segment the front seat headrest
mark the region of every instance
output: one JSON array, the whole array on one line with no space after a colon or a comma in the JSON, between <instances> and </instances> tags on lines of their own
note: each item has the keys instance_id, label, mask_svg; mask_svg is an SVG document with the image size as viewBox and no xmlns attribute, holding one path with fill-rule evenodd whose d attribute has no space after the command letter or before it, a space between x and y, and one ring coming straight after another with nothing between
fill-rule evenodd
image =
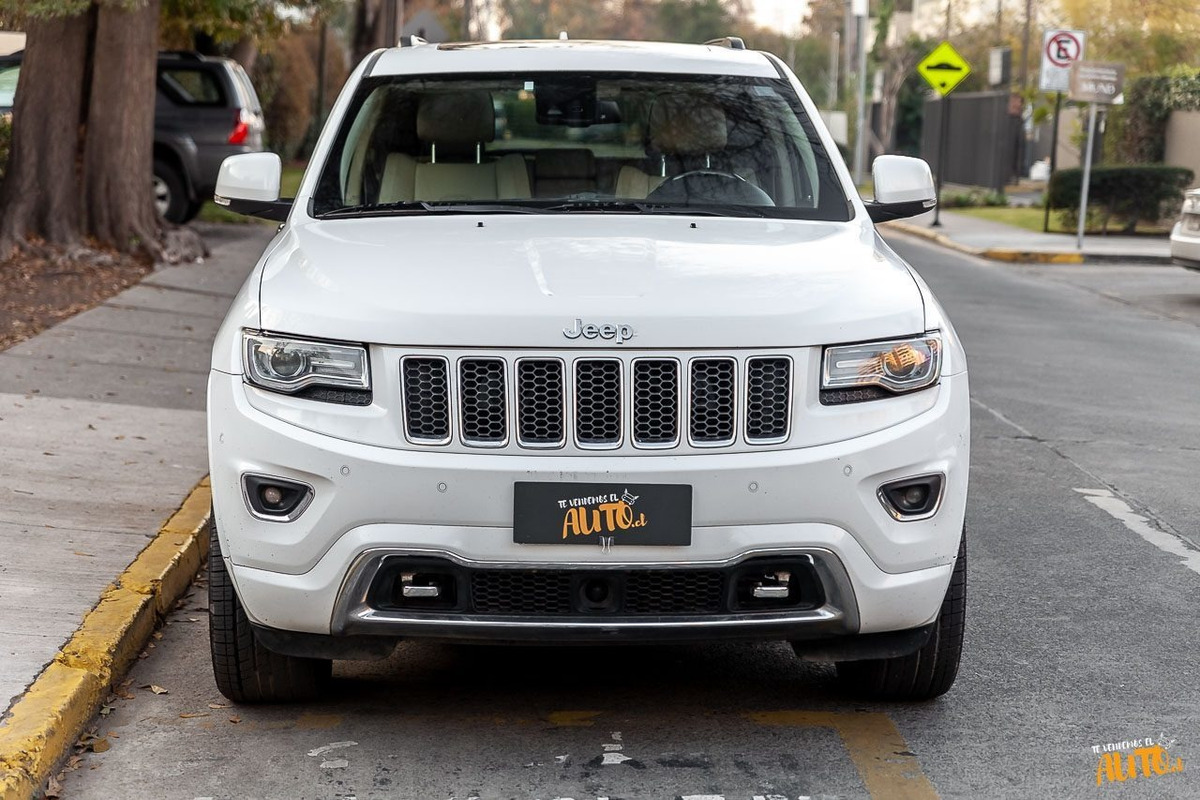
<instances>
[{"instance_id":1,"label":"front seat headrest","mask_svg":"<svg viewBox=\"0 0 1200 800\"><path fill-rule=\"evenodd\" d=\"M432 94L422 98L417 112L417 135L422 141L451 146L461 146L493 141L495 134L495 114L490 92L481 91L447 94Z\"/></svg>"},{"instance_id":2,"label":"front seat headrest","mask_svg":"<svg viewBox=\"0 0 1200 800\"><path fill-rule=\"evenodd\" d=\"M683 156L710 154L723 150L727 140L726 115L722 108L696 95L681 93L670 93L657 96L650 110L649 129L651 146L661 154Z\"/></svg>"}]
</instances>

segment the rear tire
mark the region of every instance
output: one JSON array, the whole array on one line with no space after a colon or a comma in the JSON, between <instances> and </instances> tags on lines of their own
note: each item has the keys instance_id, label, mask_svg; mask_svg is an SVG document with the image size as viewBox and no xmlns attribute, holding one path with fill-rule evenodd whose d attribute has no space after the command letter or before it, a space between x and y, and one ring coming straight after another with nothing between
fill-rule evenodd
<instances>
[{"instance_id":1,"label":"rear tire","mask_svg":"<svg viewBox=\"0 0 1200 800\"><path fill-rule=\"evenodd\" d=\"M222 557L214 519L210 532L209 579L210 623L210 645L215 682L222 695L235 702L248 704L292 702L315 699L327 688L331 677L332 660L294 657L271 652L259 643L238 598Z\"/></svg>"},{"instance_id":2,"label":"rear tire","mask_svg":"<svg viewBox=\"0 0 1200 800\"><path fill-rule=\"evenodd\" d=\"M933 632L924 646L912 654L891 658L836 662L838 682L849 692L872 699L887 701L920 701L933 699L947 692L954 683L960 662L965 626L966 588L966 533L964 529L954 570Z\"/></svg>"},{"instance_id":3,"label":"rear tire","mask_svg":"<svg viewBox=\"0 0 1200 800\"><path fill-rule=\"evenodd\" d=\"M167 162L155 160L153 166L153 188L156 210L167 221L176 224L181 224L186 221L189 208L186 185L183 178L176 169Z\"/></svg>"}]
</instances>

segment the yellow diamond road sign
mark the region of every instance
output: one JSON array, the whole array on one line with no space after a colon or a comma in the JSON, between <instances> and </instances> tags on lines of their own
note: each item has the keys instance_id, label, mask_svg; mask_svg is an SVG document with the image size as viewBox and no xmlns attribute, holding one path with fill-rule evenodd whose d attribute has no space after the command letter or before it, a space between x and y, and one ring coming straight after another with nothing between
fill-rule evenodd
<instances>
[{"instance_id":1,"label":"yellow diamond road sign","mask_svg":"<svg viewBox=\"0 0 1200 800\"><path fill-rule=\"evenodd\" d=\"M971 73L970 65L947 41L943 41L917 65L918 72L936 92L943 96L947 95Z\"/></svg>"}]
</instances>

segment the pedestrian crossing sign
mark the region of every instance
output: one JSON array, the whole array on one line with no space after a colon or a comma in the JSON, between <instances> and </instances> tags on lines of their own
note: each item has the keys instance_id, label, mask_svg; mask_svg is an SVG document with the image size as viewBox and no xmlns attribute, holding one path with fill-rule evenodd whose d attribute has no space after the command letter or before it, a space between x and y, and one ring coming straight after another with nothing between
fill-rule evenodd
<instances>
[{"instance_id":1,"label":"pedestrian crossing sign","mask_svg":"<svg viewBox=\"0 0 1200 800\"><path fill-rule=\"evenodd\" d=\"M944 41L917 64L917 71L939 95L946 96L954 89L972 72L969 64L953 47L948 41Z\"/></svg>"}]
</instances>

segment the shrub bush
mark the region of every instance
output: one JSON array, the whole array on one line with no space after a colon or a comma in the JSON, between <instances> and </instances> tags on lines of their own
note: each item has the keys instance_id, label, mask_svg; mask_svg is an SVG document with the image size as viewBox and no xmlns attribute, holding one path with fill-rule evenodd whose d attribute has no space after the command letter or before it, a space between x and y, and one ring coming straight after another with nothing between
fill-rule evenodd
<instances>
[{"instance_id":1,"label":"shrub bush","mask_svg":"<svg viewBox=\"0 0 1200 800\"><path fill-rule=\"evenodd\" d=\"M1115 217L1123 220L1125 232L1132 232L1139 221L1153 224L1178 213L1184 191L1193 181L1193 173L1190 169L1157 165L1140 165L1136 166L1099 166L1092 169L1089 188L1089 209L1093 206L1100 210L1104 230L1107 231L1109 219ZM1082 175L1082 169L1063 169L1054 174L1047 189L1046 200L1051 209L1063 209L1069 214L1077 214L1080 198Z\"/></svg>"},{"instance_id":2,"label":"shrub bush","mask_svg":"<svg viewBox=\"0 0 1200 800\"><path fill-rule=\"evenodd\" d=\"M943 191L940 200L940 205L945 208L996 207L1008 206L1008 200L1005 194L992 190L972 189L965 191Z\"/></svg>"}]
</instances>

